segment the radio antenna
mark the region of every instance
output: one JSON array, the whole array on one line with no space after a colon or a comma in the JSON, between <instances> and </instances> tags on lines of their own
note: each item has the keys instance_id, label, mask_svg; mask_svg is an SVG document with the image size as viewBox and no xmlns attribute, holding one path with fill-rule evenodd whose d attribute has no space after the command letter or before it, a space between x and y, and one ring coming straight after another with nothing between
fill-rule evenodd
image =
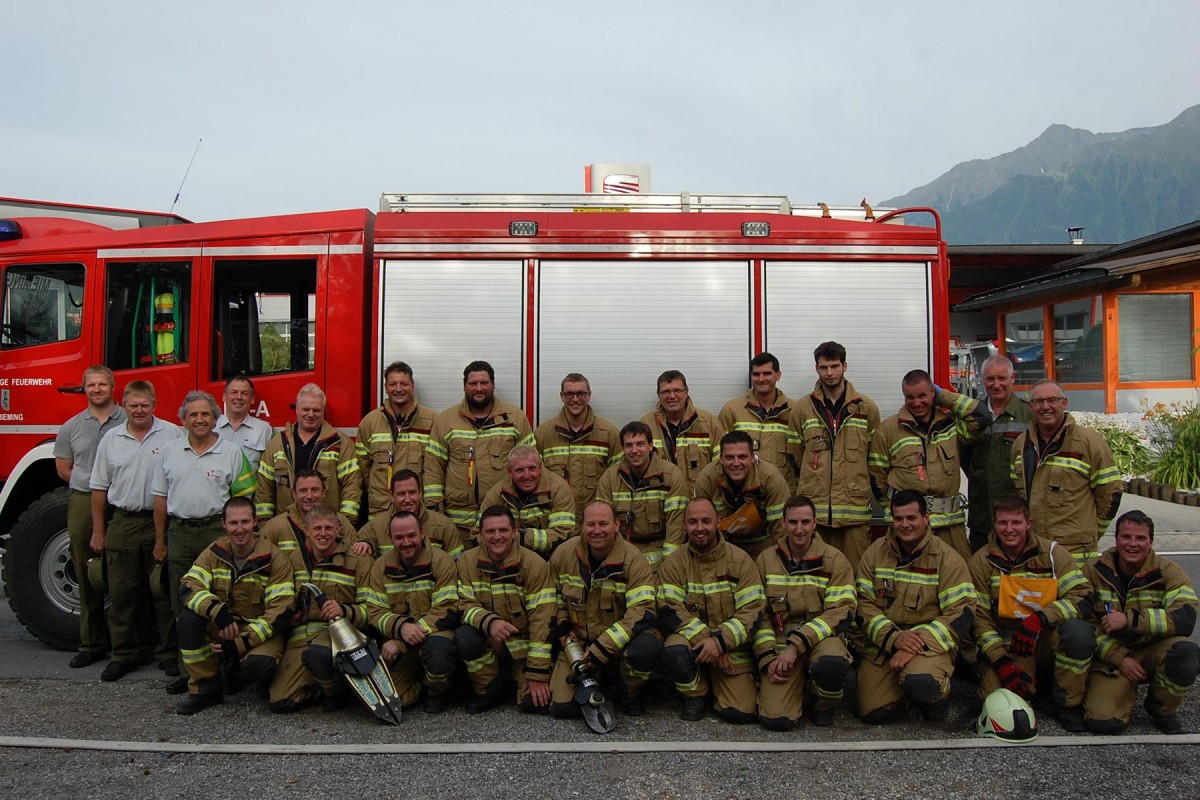
<instances>
[{"instance_id":1,"label":"radio antenna","mask_svg":"<svg viewBox=\"0 0 1200 800\"><path fill-rule=\"evenodd\" d=\"M173 213L173 209L180 199L181 193L200 146L203 140L202 136L198 141L176 194L170 208L168 213Z\"/></svg>"}]
</instances>

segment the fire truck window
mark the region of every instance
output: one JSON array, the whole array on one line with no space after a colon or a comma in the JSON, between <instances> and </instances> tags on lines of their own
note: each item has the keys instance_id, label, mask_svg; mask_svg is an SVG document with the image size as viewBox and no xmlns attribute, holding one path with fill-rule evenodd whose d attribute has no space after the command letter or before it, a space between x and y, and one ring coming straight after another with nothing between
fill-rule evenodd
<instances>
[{"instance_id":1,"label":"fire truck window","mask_svg":"<svg viewBox=\"0 0 1200 800\"><path fill-rule=\"evenodd\" d=\"M316 331L315 314L317 263L312 259L291 260L231 260L214 262L214 328L213 349L214 380L224 380L236 374L262 375L313 370Z\"/></svg>"},{"instance_id":2,"label":"fire truck window","mask_svg":"<svg viewBox=\"0 0 1200 800\"><path fill-rule=\"evenodd\" d=\"M106 364L115 370L168 365L187 361L189 356L188 332L190 316L191 266L190 262L138 262L126 263L108 262L106 338Z\"/></svg>"},{"instance_id":3,"label":"fire truck window","mask_svg":"<svg viewBox=\"0 0 1200 800\"><path fill-rule=\"evenodd\" d=\"M40 264L11 267L5 274L2 322L0 326L0 349L11 349L71 340L80 337L83 323L84 268L80 265L57 265Z\"/></svg>"}]
</instances>

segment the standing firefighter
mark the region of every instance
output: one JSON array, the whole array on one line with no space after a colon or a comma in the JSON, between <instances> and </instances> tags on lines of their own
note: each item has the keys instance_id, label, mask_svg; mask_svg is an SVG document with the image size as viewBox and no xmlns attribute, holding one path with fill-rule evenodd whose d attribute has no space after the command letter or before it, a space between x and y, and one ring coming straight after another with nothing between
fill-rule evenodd
<instances>
[{"instance_id":1,"label":"standing firefighter","mask_svg":"<svg viewBox=\"0 0 1200 800\"><path fill-rule=\"evenodd\" d=\"M816 532L816 512L811 499L795 495L784 505L784 537L776 546L759 554L756 564L766 590L766 608L754 634L754 647L761 677L758 698L759 722L766 728L779 731L792 729L799 721L808 694L814 725L829 726L843 695L843 683L852 659L843 638L853 619L857 605L853 569L840 551L825 544Z\"/></svg>"},{"instance_id":2,"label":"standing firefighter","mask_svg":"<svg viewBox=\"0 0 1200 800\"><path fill-rule=\"evenodd\" d=\"M707 411L695 407L689 396L686 378L679 370L667 370L657 378L658 403L654 411L643 416L642 421L648 425L653 434L653 444L657 452L680 469L689 488L703 468L716 459L719 449L719 443L724 432L717 418Z\"/></svg>"},{"instance_id":3,"label":"standing firefighter","mask_svg":"<svg viewBox=\"0 0 1200 800\"><path fill-rule=\"evenodd\" d=\"M406 469L421 475L425 451L436 413L433 409L420 404L416 395L412 368L402 360L388 364L384 371L384 390L386 397L381 406L369 412L360 422L357 433L355 449L370 518L375 517L386 511L390 499L391 479L396 472Z\"/></svg>"},{"instance_id":4,"label":"standing firefighter","mask_svg":"<svg viewBox=\"0 0 1200 800\"><path fill-rule=\"evenodd\" d=\"M791 401L777 386L782 377L779 360L769 352L762 352L750 361L750 387L745 394L726 402L718 416L718 422L724 432L739 431L747 433L751 437L756 457L775 466L784 478L791 492L795 487L796 479L795 463L789 451L789 424L793 409Z\"/></svg>"},{"instance_id":5,"label":"standing firefighter","mask_svg":"<svg viewBox=\"0 0 1200 800\"><path fill-rule=\"evenodd\" d=\"M621 445L615 425L607 419L597 416L590 405L591 387L586 377L579 373L569 373L560 383L560 396L563 406L559 414L539 425L535 432L536 445L548 470L564 479L572 488L575 498L575 514L580 518L584 507L595 495L598 481L607 468L621 458Z\"/></svg>"},{"instance_id":6,"label":"standing firefighter","mask_svg":"<svg viewBox=\"0 0 1200 800\"><path fill-rule=\"evenodd\" d=\"M855 568L869 544L872 496L868 460L870 442L880 423L880 413L874 401L858 392L846 378L846 350L842 345L831 341L820 344L814 351L818 380L812 392L798 399L791 417L793 457L799 471L797 491L813 500L817 511L817 532L825 544L840 550Z\"/></svg>"},{"instance_id":7,"label":"standing firefighter","mask_svg":"<svg viewBox=\"0 0 1200 800\"><path fill-rule=\"evenodd\" d=\"M504 478L508 453L517 445L533 446L535 442L527 417L521 408L494 398L495 376L491 365L483 361L473 361L463 371L464 398L461 403L443 411L435 417L424 462L424 489L426 505L450 518L459 529L464 541L476 525L480 503L493 486Z\"/></svg>"}]
</instances>

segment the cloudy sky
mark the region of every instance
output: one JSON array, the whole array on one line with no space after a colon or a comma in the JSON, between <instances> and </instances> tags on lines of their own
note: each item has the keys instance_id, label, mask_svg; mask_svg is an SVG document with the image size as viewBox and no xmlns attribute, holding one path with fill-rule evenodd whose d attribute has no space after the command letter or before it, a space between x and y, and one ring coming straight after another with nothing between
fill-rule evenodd
<instances>
[{"instance_id":1,"label":"cloudy sky","mask_svg":"<svg viewBox=\"0 0 1200 800\"><path fill-rule=\"evenodd\" d=\"M1200 99L1200 2L965 2L657 2L307 2L137 3L109 0L103 3L16 3L5 8L0 133L0 195L166 211L199 140L204 139L175 211L194 220L377 205L380 192L581 192L583 165L603 161L649 162L655 191L786 194L796 203L856 204L863 195L877 202L929 182L958 162L1015 150L1056 122L1097 132L1164 124Z\"/></svg>"}]
</instances>

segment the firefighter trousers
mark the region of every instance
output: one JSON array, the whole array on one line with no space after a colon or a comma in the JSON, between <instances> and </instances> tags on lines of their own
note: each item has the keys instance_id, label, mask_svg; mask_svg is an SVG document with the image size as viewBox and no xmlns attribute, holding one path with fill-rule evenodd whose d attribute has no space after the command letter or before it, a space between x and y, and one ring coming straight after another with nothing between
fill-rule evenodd
<instances>
[{"instance_id":1,"label":"firefighter trousers","mask_svg":"<svg viewBox=\"0 0 1200 800\"><path fill-rule=\"evenodd\" d=\"M104 604L105 600L104 594L93 588L87 578L87 562L93 555L90 544L92 532L91 493L70 490L67 513L67 525L72 563L77 580L80 603L80 639L79 652L98 654L106 653L110 648L109 634Z\"/></svg>"},{"instance_id":2,"label":"firefighter trousers","mask_svg":"<svg viewBox=\"0 0 1200 800\"><path fill-rule=\"evenodd\" d=\"M189 680L189 692L193 694L222 693L221 669L223 660L231 661L236 658L234 644L220 640L221 652L214 651L212 644L218 641L216 625L189 609L184 609L178 617L177 626L180 650ZM251 684L263 684L270 681L284 649L283 635L277 633L236 659L243 682Z\"/></svg>"},{"instance_id":3,"label":"firefighter trousers","mask_svg":"<svg viewBox=\"0 0 1200 800\"><path fill-rule=\"evenodd\" d=\"M203 526L195 526L187 525L175 518L171 518L168 523L166 541L168 549L167 562L169 577L168 593L173 614L167 643L173 648L179 648L179 663L181 674L185 674L186 664L183 656L181 643L177 644L177 621L184 609L179 595L180 585L183 577L203 551L225 532L220 517Z\"/></svg>"},{"instance_id":4,"label":"firefighter trousers","mask_svg":"<svg viewBox=\"0 0 1200 800\"><path fill-rule=\"evenodd\" d=\"M1165 638L1130 650L1130 657L1140 664L1149 677L1149 685L1145 708L1152 717L1163 717L1175 714L1195 680L1200 666L1200 646L1186 638L1177 636ZM1085 718L1094 733L1119 733L1128 725L1137 696L1138 685L1124 677L1117 669L1097 661L1092 665L1088 674L1084 707Z\"/></svg>"},{"instance_id":5,"label":"firefighter trousers","mask_svg":"<svg viewBox=\"0 0 1200 800\"><path fill-rule=\"evenodd\" d=\"M822 640L808 653L800 657L783 683L773 683L766 674L761 676L758 692L758 713L760 723L773 730L786 730L796 726L803 712L806 694L812 696L815 710L830 710L839 705L843 697L845 677L851 663L851 657L845 643L836 635Z\"/></svg>"},{"instance_id":6,"label":"firefighter trousers","mask_svg":"<svg viewBox=\"0 0 1200 800\"><path fill-rule=\"evenodd\" d=\"M173 615L169 598L155 599L151 593L149 580L153 568L154 524L152 516L129 514L117 509L108 525L105 545L110 601L108 612L108 624L113 660L133 664L139 654L153 654L156 661L175 658L177 649L174 634Z\"/></svg>"},{"instance_id":7,"label":"firefighter trousers","mask_svg":"<svg viewBox=\"0 0 1200 800\"><path fill-rule=\"evenodd\" d=\"M438 631L428 636L418 647L408 647L391 662L388 666L393 685L403 707L409 707L417 702L423 685L427 693L435 695L443 693L447 688L457 661L454 633L450 631Z\"/></svg>"},{"instance_id":8,"label":"firefighter trousers","mask_svg":"<svg viewBox=\"0 0 1200 800\"><path fill-rule=\"evenodd\" d=\"M856 570L863 555L870 544L870 525L866 524L853 526L835 527L818 523L817 530L823 541L827 544L839 550L848 560L852 569Z\"/></svg>"},{"instance_id":9,"label":"firefighter trousers","mask_svg":"<svg viewBox=\"0 0 1200 800\"><path fill-rule=\"evenodd\" d=\"M306 704L321 695L332 696L345 691L345 685L334 662L329 633L325 630L311 637L298 635L288 640L270 686L270 701L273 708L282 702L288 707L293 708Z\"/></svg>"},{"instance_id":10,"label":"firefighter trousers","mask_svg":"<svg viewBox=\"0 0 1200 800\"><path fill-rule=\"evenodd\" d=\"M923 707L947 698L954 664L954 653L926 654L915 655L899 672L889 666L890 656L880 653L863 658L859 665L857 680L859 715L865 722L872 723L877 721L874 717L885 718L906 699L914 706Z\"/></svg>"},{"instance_id":11,"label":"firefighter trousers","mask_svg":"<svg viewBox=\"0 0 1200 800\"><path fill-rule=\"evenodd\" d=\"M1076 708L1083 704L1088 670L1095 648L1094 627L1085 621L1074 619L1066 621L1056 628L1044 630L1039 636L1033 657L1010 656L1015 664L1036 680L1038 667L1052 667L1054 679L1052 698L1055 705L1065 708ZM993 665L981 663L980 700L985 699L991 692L1003 687Z\"/></svg>"},{"instance_id":12,"label":"firefighter trousers","mask_svg":"<svg viewBox=\"0 0 1200 800\"><path fill-rule=\"evenodd\" d=\"M524 654L514 655L503 642L486 636L475 627L463 624L455 632L454 637L458 658L465 664L475 697L495 699L504 694L511 684L515 684L517 705L524 710L533 710L532 700L529 696L526 671L526 658ZM508 676L502 675L501 669L507 670Z\"/></svg>"},{"instance_id":13,"label":"firefighter trousers","mask_svg":"<svg viewBox=\"0 0 1200 800\"><path fill-rule=\"evenodd\" d=\"M613 657L599 672L598 678L606 690L620 684L620 696L627 699L640 696L660 659L662 652L661 634L656 630L645 630L635 635L621 653ZM565 653L561 651L555 662L551 680L551 713L557 716L573 715L577 712L574 698L575 686L570 680L573 676L573 671Z\"/></svg>"},{"instance_id":14,"label":"firefighter trousers","mask_svg":"<svg viewBox=\"0 0 1200 800\"><path fill-rule=\"evenodd\" d=\"M729 653L731 663L728 671L711 664L698 664L695 659L696 654L686 638L674 632L667 637L663 653L668 676L675 684L676 689L685 697L706 697L711 693L714 699L714 710L727 721L739 723L751 723L757 721L757 691L753 670L753 656L747 647Z\"/></svg>"}]
</instances>

